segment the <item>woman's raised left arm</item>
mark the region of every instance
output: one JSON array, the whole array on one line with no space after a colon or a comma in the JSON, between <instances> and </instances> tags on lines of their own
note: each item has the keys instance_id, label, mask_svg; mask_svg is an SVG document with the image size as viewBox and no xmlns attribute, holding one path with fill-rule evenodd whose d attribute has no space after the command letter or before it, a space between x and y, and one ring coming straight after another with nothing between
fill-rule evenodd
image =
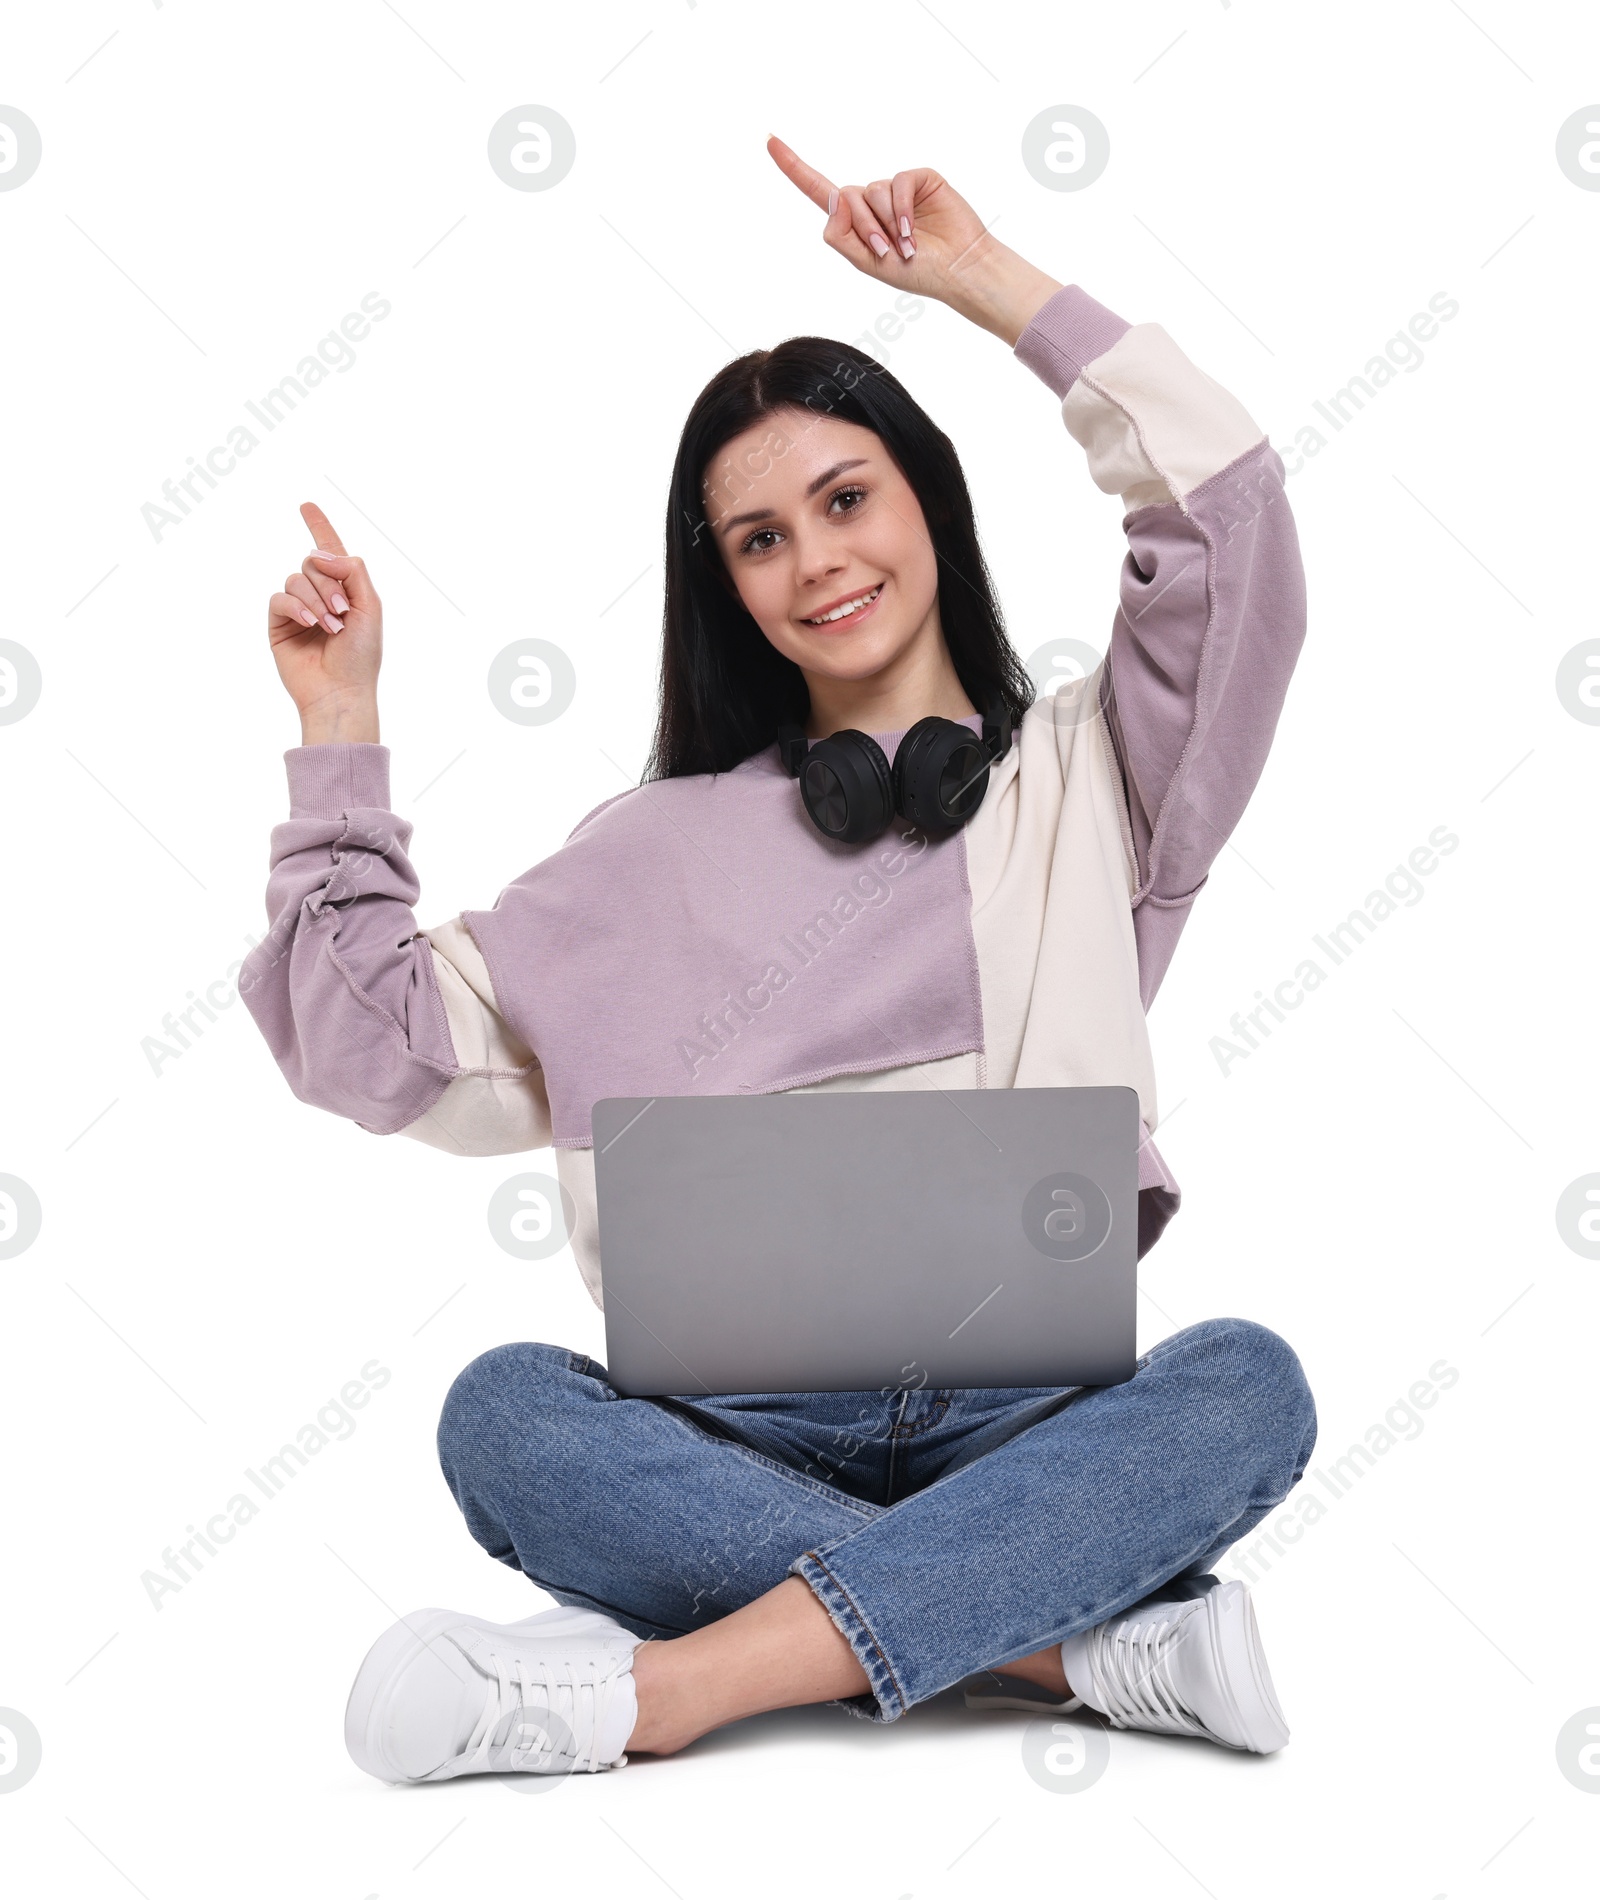
<instances>
[{"instance_id":1,"label":"woman's raised left arm","mask_svg":"<svg viewBox=\"0 0 1600 1900\"><path fill-rule=\"evenodd\" d=\"M1306 629L1305 580L1281 459L1241 403L1191 362L1159 324L1131 324L1074 285L1062 285L992 238L971 208L936 171L919 167L864 186L835 186L775 138L768 149L784 173L829 215L824 240L859 270L897 288L938 299L1001 339L1059 397L1064 425L1083 448L1096 486L1121 498L1128 546L1102 681L1101 701L1125 788L1138 875L1131 895L1144 1005L1154 997L1193 902L1259 780Z\"/></svg>"},{"instance_id":2,"label":"woman's raised left arm","mask_svg":"<svg viewBox=\"0 0 1600 1900\"><path fill-rule=\"evenodd\" d=\"M1037 309L1015 344L1015 355L1060 398L1063 423L1084 451L1096 486L1121 498L1127 543L1099 698L1122 772L1138 873L1132 900L1142 999L1148 1010L1197 895L1251 797L1266 760L1306 630L1306 583L1281 459L1240 402L1192 363L1160 325L1130 324L1073 284L1057 290Z\"/></svg>"}]
</instances>

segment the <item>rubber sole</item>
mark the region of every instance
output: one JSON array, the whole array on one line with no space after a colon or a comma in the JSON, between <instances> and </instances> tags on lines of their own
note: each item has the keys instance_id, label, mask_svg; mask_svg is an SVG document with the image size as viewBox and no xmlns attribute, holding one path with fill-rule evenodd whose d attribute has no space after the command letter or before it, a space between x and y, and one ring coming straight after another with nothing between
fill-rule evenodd
<instances>
[{"instance_id":1,"label":"rubber sole","mask_svg":"<svg viewBox=\"0 0 1600 1900\"><path fill-rule=\"evenodd\" d=\"M358 1670L345 1710L344 1731L347 1749L356 1765L372 1776L390 1782L412 1782L427 1778L407 1775L391 1762L382 1746L382 1714L389 1689L400 1672L437 1633L462 1620L458 1614L437 1608L414 1612L384 1633L368 1652Z\"/></svg>"},{"instance_id":2,"label":"rubber sole","mask_svg":"<svg viewBox=\"0 0 1600 1900\"><path fill-rule=\"evenodd\" d=\"M1208 1593L1205 1603L1209 1634L1217 1664L1217 1675L1241 1741L1227 1744L1261 1754L1276 1752L1288 1743L1289 1730L1273 1688L1248 1587L1236 1578Z\"/></svg>"}]
</instances>

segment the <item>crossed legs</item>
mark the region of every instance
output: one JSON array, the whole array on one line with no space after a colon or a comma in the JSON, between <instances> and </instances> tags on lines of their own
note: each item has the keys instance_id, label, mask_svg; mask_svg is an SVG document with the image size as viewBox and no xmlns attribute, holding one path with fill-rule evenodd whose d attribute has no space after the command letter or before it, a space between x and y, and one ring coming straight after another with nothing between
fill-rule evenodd
<instances>
[{"instance_id":1,"label":"crossed legs","mask_svg":"<svg viewBox=\"0 0 1600 1900\"><path fill-rule=\"evenodd\" d=\"M1245 1320L1212 1320L1184 1330L1147 1353L1132 1381L1041 1404L1037 1393L1018 1399L1010 1436L1006 1395L927 1395L928 1431L900 1451L897 1502L872 1501L873 1479L802 1454L808 1419L828 1423L846 1395L674 1403L620 1397L586 1358L549 1345L503 1346L472 1363L451 1388L438 1434L443 1471L478 1542L564 1603L600 1610L649 1641L634 1653L638 1718L629 1749L667 1754L727 1721L774 1708L827 1700L883 1721L984 1667L1023 1677L1067 1696L1059 1643L1213 1560L1280 1502L1307 1465L1315 1437L1315 1410L1296 1356L1278 1336ZM940 1406L966 1400L971 1440Z\"/></svg>"}]
</instances>

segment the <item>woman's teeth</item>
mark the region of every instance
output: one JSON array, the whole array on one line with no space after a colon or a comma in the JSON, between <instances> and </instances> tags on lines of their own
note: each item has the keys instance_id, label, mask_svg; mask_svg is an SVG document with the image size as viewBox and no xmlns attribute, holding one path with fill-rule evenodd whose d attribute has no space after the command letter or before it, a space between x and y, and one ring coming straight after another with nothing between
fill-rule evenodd
<instances>
[{"instance_id":1,"label":"woman's teeth","mask_svg":"<svg viewBox=\"0 0 1600 1900\"><path fill-rule=\"evenodd\" d=\"M821 625L843 618L860 609L877 597L883 584L879 583L867 592L821 616L807 617L805 623L813 625Z\"/></svg>"}]
</instances>

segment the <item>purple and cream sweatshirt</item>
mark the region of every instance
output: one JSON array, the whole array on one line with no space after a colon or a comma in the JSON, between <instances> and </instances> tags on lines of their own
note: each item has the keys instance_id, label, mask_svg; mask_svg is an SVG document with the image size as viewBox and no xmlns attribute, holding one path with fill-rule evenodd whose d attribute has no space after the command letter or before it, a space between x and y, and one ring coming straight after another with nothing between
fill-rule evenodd
<instances>
[{"instance_id":1,"label":"purple and cream sweatshirt","mask_svg":"<svg viewBox=\"0 0 1600 1900\"><path fill-rule=\"evenodd\" d=\"M239 989L296 1096L379 1135L402 1134L457 1155L498 1155L550 1147L574 1216L571 1244L590 1295L602 1302L591 1128L593 1102L618 1095L1125 1084L1140 1096L1139 1254L1148 1250L1179 1206L1179 1188L1151 1140L1159 1118L1146 1014L1195 898L1261 774L1305 628L1305 582L1280 458L1238 401L1193 365L1158 324L1130 325L1074 285L1053 294L1018 340L1013 354L1051 390L1099 488L1122 499L1127 548L1106 656L1091 674L1035 701L967 826L938 839L900 823L869 845L840 846L813 827L774 744L727 772L649 782L607 800L485 909L420 929L408 822L391 810L387 746L337 743L287 751L290 817L272 831L267 936L245 961ZM874 734L891 758L901 732Z\"/></svg>"}]
</instances>

